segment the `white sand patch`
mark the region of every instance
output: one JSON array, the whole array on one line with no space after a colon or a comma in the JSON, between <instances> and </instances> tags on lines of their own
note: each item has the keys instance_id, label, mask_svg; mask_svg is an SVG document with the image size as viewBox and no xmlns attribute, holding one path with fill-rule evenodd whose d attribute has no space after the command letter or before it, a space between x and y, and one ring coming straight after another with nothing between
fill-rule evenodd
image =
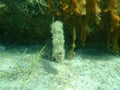
<instances>
[{"instance_id":1,"label":"white sand patch","mask_svg":"<svg viewBox=\"0 0 120 90\"><path fill-rule=\"evenodd\" d=\"M87 50L88 51L86 54L86 50L82 49L77 54L71 61L67 60L67 59L62 61L61 63L57 63L49 60L46 59L48 58L39 58L38 62L35 65L31 70L31 72L29 72L30 68L32 62L36 56L36 52L42 47L40 45L39 49L37 45L37 49L29 47L19 47L2 50L0 52L0 90L120 90L120 56L115 56L110 54L104 53L106 52L97 54L95 52L99 52L97 50L93 50L94 54L91 54L91 51ZM24 53L25 48L28 50ZM33 50L34 52L31 51Z\"/></svg>"}]
</instances>

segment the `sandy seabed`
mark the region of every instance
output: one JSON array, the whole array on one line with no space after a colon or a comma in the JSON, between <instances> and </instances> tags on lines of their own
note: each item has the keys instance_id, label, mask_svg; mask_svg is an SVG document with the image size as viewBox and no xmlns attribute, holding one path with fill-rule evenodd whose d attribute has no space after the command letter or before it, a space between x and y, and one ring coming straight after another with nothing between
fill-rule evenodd
<instances>
[{"instance_id":1,"label":"sandy seabed","mask_svg":"<svg viewBox=\"0 0 120 90\"><path fill-rule=\"evenodd\" d=\"M120 56L116 56L109 53L103 50L99 49L92 48L82 49L76 50L76 54L74 58L71 60L64 59L66 60L61 61L61 63L57 63L50 60L49 59L49 54L46 50L42 55L44 57L38 58L37 55L38 51L42 48L41 47L40 45L33 45L31 46L15 46L10 47L0 46L0 90L120 90Z\"/></svg>"}]
</instances>

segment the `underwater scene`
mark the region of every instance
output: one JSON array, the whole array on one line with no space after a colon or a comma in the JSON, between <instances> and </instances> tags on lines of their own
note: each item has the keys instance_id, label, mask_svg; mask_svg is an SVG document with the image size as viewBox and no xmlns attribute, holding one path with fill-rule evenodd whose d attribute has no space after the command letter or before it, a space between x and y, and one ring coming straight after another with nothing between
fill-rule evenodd
<instances>
[{"instance_id":1,"label":"underwater scene","mask_svg":"<svg viewBox=\"0 0 120 90\"><path fill-rule=\"evenodd\" d=\"M0 0L0 90L120 90L120 28L120 0Z\"/></svg>"}]
</instances>

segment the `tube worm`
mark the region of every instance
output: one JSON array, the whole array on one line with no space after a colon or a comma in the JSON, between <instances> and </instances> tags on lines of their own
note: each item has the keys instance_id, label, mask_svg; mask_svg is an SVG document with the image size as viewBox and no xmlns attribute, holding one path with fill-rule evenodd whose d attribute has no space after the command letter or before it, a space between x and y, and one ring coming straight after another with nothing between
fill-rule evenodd
<instances>
[{"instance_id":1,"label":"tube worm","mask_svg":"<svg viewBox=\"0 0 120 90\"><path fill-rule=\"evenodd\" d=\"M52 23L51 26L52 40L53 47L52 58L53 59L58 62L59 62L64 59L65 54L64 45L64 41L65 43L64 39L64 35L63 24L61 21L56 21Z\"/></svg>"}]
</instances>

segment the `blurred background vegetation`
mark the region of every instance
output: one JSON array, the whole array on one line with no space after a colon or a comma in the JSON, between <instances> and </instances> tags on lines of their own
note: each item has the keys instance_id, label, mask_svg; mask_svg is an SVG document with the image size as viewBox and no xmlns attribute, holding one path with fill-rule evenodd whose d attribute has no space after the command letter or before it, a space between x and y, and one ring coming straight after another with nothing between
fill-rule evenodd
<instances>
[{"instance_id":1,"label":"blurred background vegetation","mask_svg":"<svg viewBox=\"0 0 120 90\"><path fill-rule=\"evenodd\" d=\"M0 0L0 42L9 43L20 43L24 44L35 43L39 43L46 42L44 41L51 38L50 29L50 25L52 21L52 17L53 17L48 8L46 2L48 1L46 0ZM120 5L119 4L118 10L120 13L120 8L119 10ZM68 38L66 34L66 36L69 40L69 34L68 34ZM96 37L98 36L97 34ZM67 32L69 33L71 32Z\"/></svg>"},{"instance_id":2,"label":"blurred background vegetation","mask_svg":"<svg viewBox=\"0 0 120 90\"><path fill-rule=\"evenodd\" d=\"M45 4L44 0L0 0L0 42L13 43L40 43L44 40L45 40L50 37L50 30L51 16L50 16L48 8L47 8L39 3L41 3ZM43 2L38 2L41 1Z\"/></svg>"}]
</instances>

